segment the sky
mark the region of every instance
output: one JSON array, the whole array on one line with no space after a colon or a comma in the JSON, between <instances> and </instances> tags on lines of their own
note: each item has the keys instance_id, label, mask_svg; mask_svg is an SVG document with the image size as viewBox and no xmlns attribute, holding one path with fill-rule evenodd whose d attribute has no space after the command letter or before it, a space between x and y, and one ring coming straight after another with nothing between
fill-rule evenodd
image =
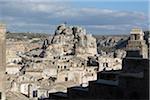
<instances>
[{"instance_id":1,"label":"sky","mask_svg":"<svg viewBox=\"0 0 150 100\"><path fill-rule=\"evenodd\" d=\"M147 0L0 0L0 22L5 23L7 26L7 30L11 32L34 32L41 33L39 32L53 34L57 26L62 23L67 22L67 25L76 26L80 26L86 29L87 33L96 34L128 34L132 28L141 28L144 30L148 30L150 21L148 19L150 18L149 15L149 1Z\"/></svg>"}]
</instances>

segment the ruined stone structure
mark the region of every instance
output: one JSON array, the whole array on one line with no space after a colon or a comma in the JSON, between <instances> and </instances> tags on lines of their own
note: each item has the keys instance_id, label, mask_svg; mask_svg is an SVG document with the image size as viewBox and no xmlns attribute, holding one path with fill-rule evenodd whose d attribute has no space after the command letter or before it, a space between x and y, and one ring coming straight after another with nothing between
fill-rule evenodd
<instances>
[{"instance_id":1,"label":"ruined stone structure","mask_svg":"<svg viewBox=\"0 0 150 100\"><path fill-rule=\"evenodd\" d=\"M0 100L5 100L5 69L6 63L5 65L6 61L5 58L6 60L6 52L4 51L6 51L5 47L6 49L5 44L6 46L5 42L6 44L5 36L6 30L6 26L2 24L0 24Z\"/></svg>"},{"instance_id":2,"label":"ruined stone structure","mask_svg":"<svg viewBox=\"0 0 150 100\"><path fill-rule=\"evenodd\" d=\"M131 52L138 53L136 52L141 51L139 53L141 54L134 54L132 55L133 54L132 53L128 53L128 54L132 54L130 55L126 55L128 56L132 56L134 55L138 56L141 55L141 57L146 58L148 58L148 48L146 44L146 41L144 39L144 34L142 30L137 28L133 29L132 29L130 33L131 35L130 36L130 40L128 42L127 48L127 52Z\"/></svg>"}]
</instances>

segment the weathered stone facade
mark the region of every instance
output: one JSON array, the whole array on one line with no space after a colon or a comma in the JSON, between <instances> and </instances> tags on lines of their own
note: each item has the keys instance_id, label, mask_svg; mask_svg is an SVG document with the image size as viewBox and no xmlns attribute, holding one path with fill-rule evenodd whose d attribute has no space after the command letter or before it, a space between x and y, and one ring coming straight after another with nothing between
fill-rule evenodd
<instances>
[{"instance_id":1,"label":"weathered stone facade","mask_svg":"<svg viewBox=\"0 0 150 100\"><path fill-rule=\"evenodd\" d=\"M140 48L138 47L147 49L145 45L144 43L143 45L143 37L141 36L142 41L139 40L136 40L142 44L140 44L136 46L134 46L135 40L131 43L132 39L130 41L129 39L128 49L131 52L127 52L127 54L125 58L123 59L122 64L122 68L121 70L111 71L106 71L100 72L98 73L98 77L96 81L91 81L89 82L89 86L88 88L78 87L79 88L75 87L69 88L67 93L68 97L66 98L70 99L74 99L72 98L79 99L87 99L85 98L92 99L128 99L126 100L133 99L149 99L149 88L148 90L149 84L149 64L150 60L144 57L147 57L147 55L143 53L141 53L143 49L138 49ZM61 98L61 96L60 96L56 99ZM132 38L132 33L131 36Z\"/></svg>"},{"instance_id":2,"label":"weathered stone facade","mask_svg":"<svg viewBox=\"0 0 150 100\"><path fill-rule=\"evenodd\" d=\"M130 36L130 40L128 42L127 48L127 52L138 51L136 52L140 51L140 54L139 55L141 55L141 57L146 58L148 58L148 48L146 44L146 41L144 39L144 34L142 30L140 29L134 28L136 29L132 29L130 33L131 35ZM133 53L129 53L127 54L131 54L131 55L127 55L127 56L131 56L133 55L132 54ZM137 55L138 57L138 53Z\"/></svg>"},{"instance_id":3,"label":"weathered stone facade","mask_svg":"<svg viewBox=\"0 0 150 100\"><path fill-rule=\"evenodd\" d=\"M122 59L120 58L116 58L104 56L100 56L98 59L99 65L99 71L108 70L118 70L122 69Z\"/></svg>"},{"instance_id":4,"label":"weathered stone facade","mask_svg":"<svg viewBox=\"0 0 150 100\"><path fill-rule=\"evenodd\" d=\"M2 24L0 24L0 98L1 100L5 100L5 74L6 60L6 54L5 50L6 52L6 46L5 48L6 44L5 45L6 41L5 36L6 30L6 26Z\"/></svg>"}]
</instances>

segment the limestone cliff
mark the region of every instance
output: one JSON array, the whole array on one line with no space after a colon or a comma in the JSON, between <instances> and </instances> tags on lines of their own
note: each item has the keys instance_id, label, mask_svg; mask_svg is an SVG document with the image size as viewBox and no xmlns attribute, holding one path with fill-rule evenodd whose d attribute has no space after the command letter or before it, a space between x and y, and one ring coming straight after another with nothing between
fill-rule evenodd
<instances>
[{"instance_id":1,"label":"limestone cliff","mask_svg":"<svg viewBox=\"0 0 150 100\"><path fill-rule=\"evenodd\" d=\"M67 26L64 24L62 24L58 26L52 39L49 46L46 49L46 56L55 55L55 56L70 55L87 55L92 56L98 53L97 52L96 40L92 35L88 34L86 34L86 30L78 26Z\"/></svg>"}]
</instances>

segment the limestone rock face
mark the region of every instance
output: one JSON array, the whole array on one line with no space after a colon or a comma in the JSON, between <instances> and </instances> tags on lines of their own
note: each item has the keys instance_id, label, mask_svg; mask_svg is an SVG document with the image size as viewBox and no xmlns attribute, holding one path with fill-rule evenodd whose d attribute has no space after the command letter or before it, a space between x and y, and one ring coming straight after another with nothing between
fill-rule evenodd
<instances>
[{"instance_id":1,"label":"limestone rock face","mask_svg":"<svg viewBox=\"0 0 150 100\"><path fill-rule=\"evenodd\" d=\"M86 34L86 30L81 27L77 26L67 26L64 24L62 24L58 26L53 37L51 41L51 43L48 47L46 53L47 51L47 56L54 55L55 53L55 56L68 55L85 55L92 56L96 54L97 54L97 52L96 39L90 34Z\"/></svg>"}]
</instances>

